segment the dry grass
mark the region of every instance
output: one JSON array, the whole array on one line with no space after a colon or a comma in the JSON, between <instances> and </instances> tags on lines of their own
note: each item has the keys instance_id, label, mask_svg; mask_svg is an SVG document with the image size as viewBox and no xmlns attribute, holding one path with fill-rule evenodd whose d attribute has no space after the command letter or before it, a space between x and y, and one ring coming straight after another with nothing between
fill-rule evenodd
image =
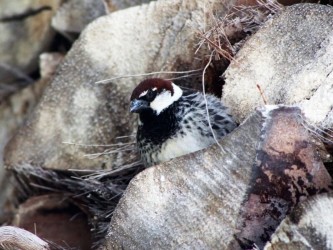
<instances>
[{"instance_id":1,"label":"dry grass","mask_svg":"<svg viewBox=\"0 0 333 250\"><path fill-rule=\"evenodd\" d=\"M198 32L201 39L199 44L199 48L204 45L207 45L210 50L213 51L213 55L216 60L225 59L229 61L233 60L234 56L242 46L248 37L253 34L268 20L274 15L283 10L283 6L275 1L268 1L258 0L256 5L250 6L236 6L232 7L227 15L221 18L212 15L211 17L214 21L212 27L209 27L207 31L203 32Z\"/></svg>"},{"instance_id":2,"label":"dry grass","mask_svg":"<svg viewBox=\"0 0 333 250\"><path fill-rule=\"evenodd\" d=\"M46 169L26 164L19 165L13 170L15 178L17 182L16 186L19 194L19 203L33 196L51 193L58 193L63 194L73 200L82 207L86 208L90 226L91 226L94 247L99 246L106 235L113 212L128 184L135 175L145 169L136 156L127 163L112 170L90 170L85 171L79 170L58 170ZM117 145L112 145L111 149L107 152L97 153L90 157L95 157L109 153L117 153ZM133 154L136 155L136 145L130 144L125 146L127 150L133 150ZM124 145L118 147L118 150L124 150Z\"/></svg>"}]
</instances>

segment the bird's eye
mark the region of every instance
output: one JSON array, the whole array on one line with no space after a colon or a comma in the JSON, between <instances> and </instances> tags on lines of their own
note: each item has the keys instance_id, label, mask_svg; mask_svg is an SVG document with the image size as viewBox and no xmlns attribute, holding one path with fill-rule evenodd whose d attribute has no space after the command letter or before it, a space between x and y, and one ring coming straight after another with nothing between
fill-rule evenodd
<instances>
[{"instance_id":1,"label":"bird's eye","mask_svg":"<svg viewBox=\"0 0 333 250\"><path fill-rule=\"evenodd\" d=\"M156 96L157 92L156 90L154 91L150 89L150 91L149 89L146 95L146 100L150 102L154 100Z\"/></svg>"}]
</instances>

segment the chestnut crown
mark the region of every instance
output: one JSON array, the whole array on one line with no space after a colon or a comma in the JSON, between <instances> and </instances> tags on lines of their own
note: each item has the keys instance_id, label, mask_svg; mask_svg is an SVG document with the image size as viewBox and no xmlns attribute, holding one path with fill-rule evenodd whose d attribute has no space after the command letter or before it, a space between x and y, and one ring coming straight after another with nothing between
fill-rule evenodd
<instances>
[{"instance_id":1,"label":"chestnut crown","mask_svg":"<svg viewBox=\"0 0 333 250\"><path fill-rule=\"evenodd\" d=\"M143 81L133 90L130 100L131 100L131 104L130 111L133 112L139 113L143 112L148 109L152 109L158 116L162 111L168 107L182 96L182 90L176 85L170 81L159 78L151 78Z\"/></svg>"}]
</instances>

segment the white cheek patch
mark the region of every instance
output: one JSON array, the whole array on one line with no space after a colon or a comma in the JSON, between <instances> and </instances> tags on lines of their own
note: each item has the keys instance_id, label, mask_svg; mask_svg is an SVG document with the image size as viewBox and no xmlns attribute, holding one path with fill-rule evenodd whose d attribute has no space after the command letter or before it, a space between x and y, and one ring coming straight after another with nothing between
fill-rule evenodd
<instances>
[{"instance_id":1,"label":"white cheek patch","mask_svg":"<svg viewBox=\"0 0 333 250\"><path fill-rule=\"evenodd\" d=\"M148 92L148 90L147 90L143 92L138 96L141 97L147 94Z\"/></svg>"},{"instance_id":2,"label":"white cheek patch","mask_svg":"<svg viewBox=\"0 0 333 250\"><path fill-rule=\"evenodd\" d=\"M182 96L183 91L176 85L172 83L172 85L174 93L175 94L171 95L171 92L166 90L157 95L155 99L150 103L150 107L154 110L156 111L157 115L159 115L164 109L168 107L176 101Z\"/></svg>"}]
</instances>

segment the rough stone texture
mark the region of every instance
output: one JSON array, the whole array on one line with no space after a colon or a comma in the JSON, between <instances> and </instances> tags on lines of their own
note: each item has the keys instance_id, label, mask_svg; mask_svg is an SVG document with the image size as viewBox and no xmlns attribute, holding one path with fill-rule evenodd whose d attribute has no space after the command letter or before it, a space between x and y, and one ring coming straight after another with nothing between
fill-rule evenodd
<instances>
[{"instance_id":1,"label":"rough stone texture","mask_svg":"<svg viewBox=\"0 0 333 250\"><path fill-rule=\"evenodd\" d=\"M13 187L10 173L6 173L4 166L4 148L7 143L12 137L27 117L32 111L40 97L42 91L48 82L48 79L43 79L38 82L25 88L18 92L1 100L0 103L0 224L8 221L14 208L11 202L13 197Z\"/></svg>"},{"instance_id":2,"label":"rough stone texture","mask_svg":"<svg viewBox=\"0 0 333 250\"><path fill-rule=\"evenodd\" d=\"M333 208L333 193L329 193L316 196L300 204L280 225L272 236L271 242L266 245L264 249L267 250L272 250L276 249L285 250L291 249L295 250L316 249L326 250L333 249L333 218L332 214Z\"/></svg>"},{"instance_id":3,"label":"rough stone texture","mask_svg":"<svg viewBox=\"0 0 333 250\"><path fill-rule=\"evenodd\" d=\"M1 1L0 6L0 83L9 83L18 78L22 80L22 76L32 71L37 69L39 54L48 47L53 38L54 32L50 25L53 14L60 4L61 0L24 0L19 1Z\"/></svg>"},{"instance_id":4,"label":"rough stone texture","mask_svg":"<svg viewBox=\"0 0 333 250\"><path fill-rule=\"evenodd\" d=\"M87 27L67 55L57 72L53 81L45 91L41 101L28 121L8 144L5 157L7 166L14 166L23 162L27 162L50 168L59 168L98 169L123 164L128 156L106 155L102 157L91 159L87 158L85 154L102 152L106 147L87 147L63 144L67 142L86 145L96 144L103 145L114 143L117 136L129 135L134 132L136 125L136 116L129 115L128 106L130 93L137 83L145 77L137 77L117 78L106 84L97 84L96 81L116 76L129 75L155 71L183 70L195 69L199 67L200 61L194 59L198 39L194 34L194 30L203 29L205 13L215 12L222 15L226 11L228 6L217 0L205 3L201 1L188 0L184 1L160 1L115 12L107 16L101 17L96 20Z\"/></svg>"},{"instance_id":5,"label":"rough stone texture","mask_svg":"<svg viewBox=\"0 0 333 250\"><path fill-rule=\"evenodd\" d=\"M79 33L91 22L97 18L108 13L107 12L104 1L102 0L70 0L61 5L61 6L56 13L52 19L52 26L61 33L73 32L74 33Z\"/></svg>"},{"instance_id":6,"label":"rough stone texture","mask_svg":"<svg viewBox=\"0 0 333 250\"><path fill-rule=\"evenodd\" d=\"M261 248L293 206L310 195L327 190L331 180L325 168L314 154L314 149L308 133L300 123L300 111L296 108L269 108L252 115L239 127L221 141L222 149L217 145L173 160L143 171L132 180L114 213L104 249L250 249L255 244Z\"/></svg>"},{"instance_id":7,"label":"rough stone texture","mask_svg":"<svg viewBox=\"0 0 333 250\"><path fill-rule=\"evenodd\" d=\"M202 151L175 159L162 165L147 169L135 177L129 185L113 216L105 249L217 249L226 248L229 242L232 241L235 230L236 221L247 187L251 180L251 166L246 162L253 162L255 154L255 145L258 141L260 134L260 115L257 114L249 118L241 129L237 129L232 133L226 136L222 143L223 151L216 145ZM233 150L234 145L242 144L244 151L238 152Z\"/></svg>"},{"instance_id":8,"label":"rough stone texture","mask_svg":"<svg viewBox=\"0 0 333 250\"><path fill-rule=\"evenodd\" d=\"M91 249L91 233L86 214L78 208L72 200L62 194L51 194L47 195L44 195L32 197L19 206L13 225L37 234L41 238L50 242L56 243L58 245L67 248L75 247L82 250L87 250Z\"/></svg>"},{"instance_id":9,"label":"rough stone texture","mask_svg":"<svg viewBox=\"0 0 333 250\"><path fill-rule=\"evenodd\" d=\"M305 0L307 1L301 0L278 0L279 3L285 6L288 6L299 3L318 3L318 1L314 0Z\"/></svg>"},{"instance_id":10,"label":"rough stone texture","mask_svg":"<svg viewBox=\"0 0 333 250\"><path fill-rule=\"evenodd\" d=\"M256 244L261 249L268 240L275 229L296 204L310 196L323 192L328 191L332 180L325 168L317 153L316 146L310 136L308 131L303 127L300 109L281 107L280 109L276 109L269 112L264 124L261 135L262 140L257 147L256 158L256 165L258 169L252 173L253 182L249 190L248 200L244 202L240 218L241 232L235 235L240 240L245 239ZM229 249L234 249L238 246L234 246Z\"/></svg>"},{"instance_id":11,"label":"rough stone texture","mask_svg":"<svg viewBox=\"0 0 333 250\"><path fill-rule=\"evenodd\" d=\"M4 159L4 148L8 141L12 138L16 131L23 123L27 118L28 115L32 112L40 98L45 87L49 82L60 59L60 55L56 54L45 54L41 56L40 62L41 74L42 78L37 82L29 86L10 96L8 96L0 101L0 224L7 222L11 216L14 209L13 208L12 198L14 197L12 181L10 172L5 172L3 157Z\"/></svg>"},{"instance_id":12,"label":"rough stone texture","mask_svg":"<svg viewBox=\"0 0 333 250\"><path fill-rule=\"evenodd\" d=\"M133 6L151 2L153 0L103 0L109 12L112 12L118 10L127 8Z\"/></svg>"},{"instance_id":13,"label":"rough stone texture","mask_svg":"<svg viewBox=\"0 0 333 250\"><path fill-rule=\"evenodd\" d=\"M40 55L39 65L41 78L44 79L50 79L54 74L59 64L60 64L64 57L64 55L60 53L55 52L53 53L44 53Z\"/></svg>"},{"instance_id":14,"label":"rough stone texture","mask_svg":"<svg viewBox=\"0 0 333 250\"><path fill-rule=\"evenodd\" d=\"M298 4L287 8L267 23L245 43L225 73L226 82L223 92L223 102L230 107L232 113L238 121L242 120L257 107L263 105L263 99L256 85L260 86L269 104L292 104L296 103L300 106L306 117L312 124L318 124L324 127L332 127L333 121L333 113L332 109L333 103L333 72L333 7L314 4Z\"/></svg>"},{"instance_id":15,"label":"rough stone texture","mask_svg":"<svg viewBox=\"0 0 333 250\"><path fill-rule=\"evenodd\" d=\"M2 249L13 249L36 250L50 250L51 248L49 244L38 237L34 234L25 230L16 227L8 226L4 226L0 227L0 244Z\"/></svg>"}]
</instances>

